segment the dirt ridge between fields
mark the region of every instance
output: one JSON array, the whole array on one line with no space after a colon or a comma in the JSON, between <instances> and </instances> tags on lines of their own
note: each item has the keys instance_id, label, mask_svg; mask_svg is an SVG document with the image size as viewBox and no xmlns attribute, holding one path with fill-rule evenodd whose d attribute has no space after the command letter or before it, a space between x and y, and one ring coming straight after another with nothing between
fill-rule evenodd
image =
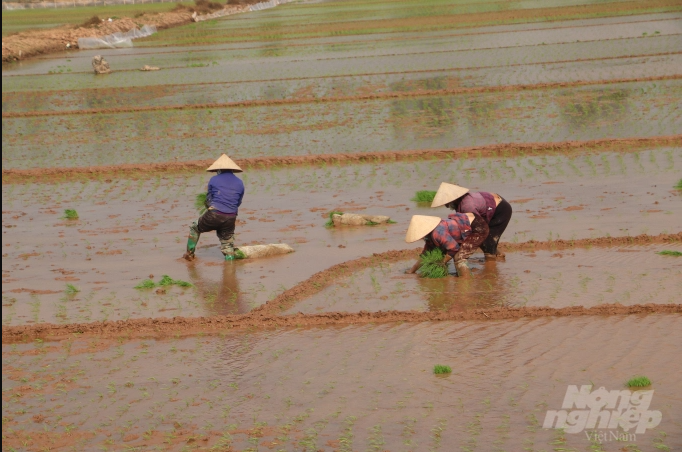
<instances>
[{"instance_id":1,"label":"dirt ridge between fields","mask_svg":"<svg viewBox=\"0 0 682 452\"><path fill-rule=\"evenodd\" d=\"M423 90L379 93L363 95L341 96L332 96L316 98L296 98L261 100L249 100L218 103L188 104L157 106L128 107L55 111L2 112L2 118L40 117L132 113L157 111L194 110L245 107L253 107L340 102L346 102L376 100L385 100L421 97L502 92L565 88L625 83L677 80L682 79L682 74L670 75L590 81L578 81L530 84L489 86L462 88L454 88L434 90Z\"/></svg>"},{"instance_id":2,"label":"dirt ridge between fields","mask_svg":"<svg viewBox=\"0 0 682 452\"><path fill-rule=\"evenodd\" d=\"M453 321L472 320L506 320L526 318L597 315L668 314L682 314L682 304L652 304L627 306L616 304L606 304L588 308L576 306L562 308L540 307L504 307L457 312L386 311L349 313L342 312L284 315L278 314L296 303L322 290L331 283L354 272L379 264L416 258L421 249L395 250L375 254L335 265L314 275L282 293L269 302L246 314L190 318L184 317L162 318L148 318L68 324L39 324L2 327L2 343L28 341L39 339L62 339L78 335L93 335L109 337L157 337L193 335L221 330L239 328L262 328L397 322ZM520 243L501 243L501 249L506 252L527 251L546 249L557 250L573 248L641 245L659 243L682 243L682 232L674 234L646 235L619 237L605 237L575 240L535 241Z\"/></svg>"},{"instance_id":3,"label":"dirt ridge between fields","mask_svg":"<svg viewBox=\"0 0 682 452\"><path fill-rule=\"evenodd\" d=\"M430 159L465 158L471 156L482 157L513 157L517 155L537 155L558 152L580 152L595 151L632 152L649 147L682 146L682 134L653 137L637 137L618 139L604 139L577 141L522 143L510 143L454 148L395 151L368 152L272 157L233 158L244 170L315 165L411 161ZM98 179L105 176L120 177L148 177L155 173L198 171L204 170L213 163L213 159L204 160L77 167L63 167L16 169L2 169L2 183L7 184L63 182L67 179L76 177L92 179Z\"/></svg>"}]
</instances>

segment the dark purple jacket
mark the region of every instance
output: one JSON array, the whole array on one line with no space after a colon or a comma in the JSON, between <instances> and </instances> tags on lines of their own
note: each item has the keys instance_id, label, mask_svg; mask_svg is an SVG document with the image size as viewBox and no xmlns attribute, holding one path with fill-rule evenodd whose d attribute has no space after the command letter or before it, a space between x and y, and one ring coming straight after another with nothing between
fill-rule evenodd
<instances>
[{"instance_id":1,"label":"dark purple jacket","mask_svg":"<svg viewBox=\"0 0 682 452\"><path fill-rule=\"evenodd\" d=\"M233 172L223 172L212 177L208 184L208 191L207 198L211 207L220 212L228 214L238 214L238 209L242 202L242 199L245 191L243 182Z\"/></svg>"}]
</instances>

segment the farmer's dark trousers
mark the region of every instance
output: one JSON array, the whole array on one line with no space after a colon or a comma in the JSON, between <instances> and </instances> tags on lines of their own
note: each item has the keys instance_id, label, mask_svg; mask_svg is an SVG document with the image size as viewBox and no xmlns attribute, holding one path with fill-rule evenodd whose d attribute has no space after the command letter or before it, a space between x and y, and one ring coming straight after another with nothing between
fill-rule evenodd
<instances>
[{"instance_id":1,"label":"farmer's dark trousers","mask_svg":"<svg viewBox=\"0 0 682 452\"><path fill-rule=\"evenodd\" d=\"M505 230L509 223L512 215L512 206L505 200L503 198L496 208L494 215L488 225L489 229L489 233L487 237L480 246L483 252L487 254L497 254L498 243L502 234Z\"/></svg>"},{"instance_id":2,"label":"farmer's dark trousers","mask_svg":"<svg viewBox=\"0 0 682 452\"><path fill-rule=\"evenodd\" d=\"M190 226L190 240L195 247L201 233L209 232L215 230L221 245L221 251L226 255L234 252L234 234L237 215L219 213L214 210L207 210L199 219Z\"/></svg>"},{"instance_id":3,"label":"farmer's dark trousers","mask_svg":"<svg viewBox=\"0 0 682 452\"><path fill-rule=\"evenodd\" d=\"M477 214L474 214L474 219L471 225L471 232L463 242L452 260L456 263L464 261L474 253L482 244L488 236L489 228L484 219Z\"/></svg>"}]
</instances>

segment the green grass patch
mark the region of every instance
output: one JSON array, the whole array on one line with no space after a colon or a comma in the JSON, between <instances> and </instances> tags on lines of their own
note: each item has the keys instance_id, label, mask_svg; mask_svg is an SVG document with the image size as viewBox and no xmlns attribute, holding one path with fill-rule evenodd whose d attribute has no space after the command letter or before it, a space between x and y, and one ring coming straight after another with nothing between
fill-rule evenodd
<instances>
[{"instance_id":1,"label":"green grass patch","mask_svg":"<svg viewBox=\"0 0 682 452\"><path fill-rule=\"evenodd\" d=\"M436 248L423 254L420 258L421 264L422 264L419 270L420 277L431 278L442 278L448 276L448 272L447 265L443 263L444 253L438 248Z\"/></svg>"},{"instance_id":2,"label":"green grass patch","mask_svg":"<svg viewBox=\"0 0 682 452\"><path fill-rule=\"evenodd\" d=\"M673 256L678 257L682 256L682 252L674 250L665 250L655 253L657 254L665 256Z\"/></svg>"},{"instance_id":3,"label":"green grass patch","mask_svg":"<svg viewBox=\"0 0 682 452\"><path fill-rule=\"evenodd\" d=\"M449 374L453 371L452 370L450 366L437 364L438 365L435 365L433 370L434 374Z\"/></svg>"},{"instance_id":4,"label":"green grass patch","mask_svg":"<svg viewBox=\"0 0 682 452\"><path fill-rule=\"evenodd\" d=\"M332 219L334 215L343 215L343 212L337 211L330 211L328 215L328 220L325 224L325 227L332 227L334 226L333 219Z\"/></svg>"},{"instance_id":5,"label":"green grass patch","mask_svg":"<svg viewBox=\"0 0 682 452\"><path fill-rule=\"evenodd\" d=\"M30 29L38 29L58 27L65 24L80 25L93 16L97 16L101 18L128 17L138 17L146 12L150 13L167 12L176 7L176 3L169 2L167 3L153 3L118 5L108 5L104 6L50 9L33 9L6 11L2 11L2 36Z\"/></svg>"},{"instance_id":6,"label":"green grass patch","mask_svg":"<svg viewBox=\"0 0 682 452\"><path fill-rule=\"evenodd\" d=\"M422 203L429 203L433 202L433 200L436 194L436 191L430 191L425 190L421 191L417 191L414 197L410 200Z\"/></svg>"},{"instance_id":7,"label":"green grass patch","mask_svg":"<svg viewBox=\"0 0 682 452\"><path fill-rule=\"evenodd\" d=\"M201 215L206 212L207 208L208 208L207 203L207 193L201 193L196 195L194 205L196 209L199 213Z\"/></svg>"},{"instance_id":8,"label":"green grass patch","mask_svg":"<svg viewBox=\"0 0 682 452\"><path fill-rule=\"evenodd\" d=\"M76 210L72 209L67 209L64 211L64 215L62 218L70 220L75 220L79 218L79 216Z\"/></svg>"},{"instance_id":9,"label":"green grass patch","mask_svg":"<svg viewBox=\"0 0 682 452\"><path fill-rule=\"evenodd\" d=\"M645 387L650 386L652 383L650 379L649 379L645 376L636 376L627 381L627 386L630 387L636 387L634 388Z\"/></svg>"},{"instance_id":10,"label":"green grass patch","mask_svg":"<svg viewBox=\"0 0 682 452\"><path fill-rule=\"evenodd\" d=\"M65 293L68 295L74 295L81 291L81 290L72 284L66 284L66 286Z\"/></svg>"}]
</instances>

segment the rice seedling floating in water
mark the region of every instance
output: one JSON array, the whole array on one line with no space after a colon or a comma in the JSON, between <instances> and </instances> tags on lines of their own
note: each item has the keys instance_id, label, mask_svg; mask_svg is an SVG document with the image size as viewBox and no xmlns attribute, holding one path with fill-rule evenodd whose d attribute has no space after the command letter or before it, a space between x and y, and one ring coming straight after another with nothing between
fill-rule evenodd
<instances>
[{"instance_id":1,"label":"rice seedling floating in water","mask_svg":"<svg viewBox=\"0 0 682 452\"><path fill-rule=\"evenodd\" d=\"M433 369L434 374L450 374L452 371L450 366L438 364L434 366L434 371Z\"/></svg>"},{"instance_id":2,"label":"rice seedling floating in water","mask_svg":"<svg viewBox=\"0 0 682 452\"><path fill-rule=\"evenodd\" d=\"M146 279L134 287L136 289L151 289L157 286L156 285L151 279Z\"/></svg>"},{"instance_id":3,"label":"rice seedling floating in water","mask_svg":"<svg viewBox=\"0 0 682 452\"><path fill-rule=\"evenodd\" d=\"M678 257L682 256L682 252L674 250L665 250L655 253L661 255L666 256L673 256Z\"/></svg>"},{"instance_id":4,"label":"rice seedling floating in water","mask_svg":"<svg viewBox=\"0 0 682 452\"><path fill-rule=\"evenodd\" d=\"M444 255L440 249L437 248L427 252L420 256L421 265L419 272L421 277L432 278L442 278L449 275L447 265L443 263Z\"/></svg>"},{"instance_id":5,"label":"rice seedling floating in water","mask_svg":"<svg viewBox=\"0 0 682 452\"><path fill-rule=\"evenodd\" d=\"M336 215L343 215L343 212L335 211L331 211L328 215L328 220L325 224L325 227L333 227L334 225L333 220L333 216Z\"/></svg>"},{"instance_id":6,"label":"rice seedling floating in water","mask_svg":"<svg viewBox=\"0 0 682 452\"><path fill-rule=\"evenodd\" d=\"M64 211L64 215L63 218L70 220L74 220L79 218L79 216L76 210L72 209L67 209Z\"/></svg>"},{"instance_id":7,"label":"rice seedling floating in water","mask_svg":"<svg viewBox=\"0 0 682 452\"><path fill-rule=\"evenodd\" d=\"M682 179L681 178L675 186L673 187L678 190L682 190Z\"/></svg>"},{"instance_id":8,"label":"rice seedling floating in water","mask_svg":"<svg viewBox=\"0 0 682 452\"><path fill-rule=\"evenodd\" d=\"M207 204L207 193L201 193L197 195L196 194L195 203L195 207L201 216L206 211L208 207Z\"/></svg>"},{"instance_id":9,"label":"rice seedling floating in water","mask_svg":"<svg viewBox=\"0 0 682 452\"><path fill-rule=\"evenodd\" d=\"M422 203L429 203L433 202L433 200L436 194L436 191L430 191L425 190L421 191L417 191L414 198L410 200Z\"/></svg>"},{"instance_id":10,"label":"rice seedling floating in water","mask_svg":"<svg viewBox=\"0 0 682 452\"><path fill-rule=\"evenodd\" d=\"M79 292L81 290L72 284L67 284L66 286L65 293L68 295L74 295Z\"/></svg>"},{"instance_id":11,"label":"rice seedling floating in water","mask_svg":"<svg viewBox=\"0 0 682 452\"><path fill-rule=\"evenodd\" d=\"M651 385L653 383L645 376L637 376L628 380L627 385L629 387L636 387L634 388L642 387L646 387Z\"/></svg>"}]
</instances>

